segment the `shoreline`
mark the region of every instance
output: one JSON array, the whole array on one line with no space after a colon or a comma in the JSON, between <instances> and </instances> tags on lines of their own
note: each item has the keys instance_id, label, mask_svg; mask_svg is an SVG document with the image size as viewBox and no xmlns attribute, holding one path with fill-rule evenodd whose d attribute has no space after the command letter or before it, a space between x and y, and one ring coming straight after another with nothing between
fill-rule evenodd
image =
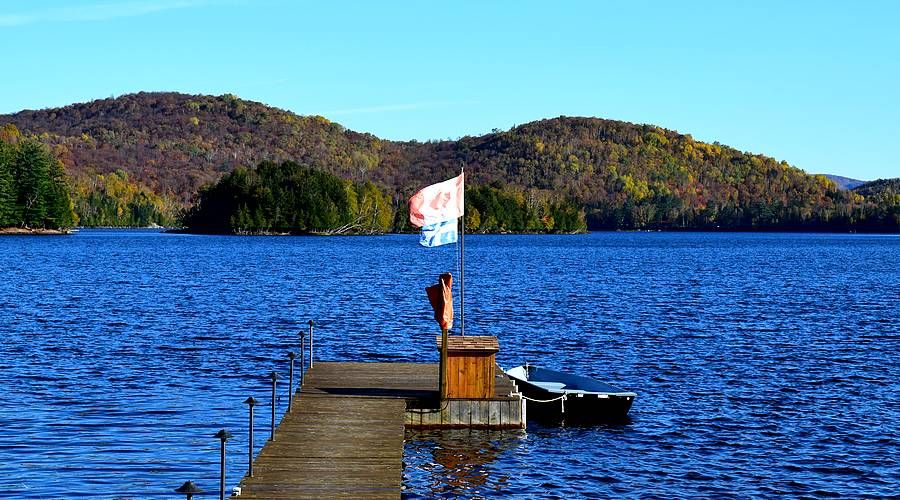
<instances>
[{"instance_id":1,"label":"shoreline","mask_svg":"<svg viewBox=\"0 0 900 500\"><path fill-rule=\"evenodd\" d=\"M157 226L79 226L74 228L62 229L30 228L12 227L0 228L0 236L49 236L72 235L83 229L90 230L152 230L172 234L219 236L305 236L325 237L342 236L381 236L405 234L418 234L414 232L353 232L330 234L323 232L244 232L240 233L205 231L194 231L184 228L173 228ZM900 233L893 231L863 230L829 230L822 228L804 230L796 229L780 229L714 228L624 229L608 229L604 228L577 232L517 232L513 231L491 232L472 232L466 234L473 235L580 235L592 233L708 233L733 234L866 234L896 235Z\"/></svg>"},{"instance_id":2,"label":"shoreline","mask_svg":"<svg viewBox=\"0 0 900 500\"><path fill-rule=\"evenodd\" d=\"M70 235L78 231L75 229L56 229L34 228L8 227L6 228L0 228L0 236L5 235L15 236L20 235L50 236L61 235Z\"/></svg>"},{"instance_id":3,"label":"shoreline","mask_svg":"<svg viewBox=\"0 0 900 500\"><path fill-rule=\"evenodd\" d=\"M466 232L467 235L527 235L550 236L557 235L574 236L595 233L668 233L672 234L683 233L738 234L824 234L899 235L900 231L892 231L869 229L848 230L844 228L837 229L815 228L801 229L795 228L667 228L619 229L601 228L582 231L566 232L554 232L524 231ZM418 234L418 231L358 232L350 232L331 234L324 232L311 231L303 232L224 232L191 230L186 228L166 229L165 233L217 236L311 236L325 237L344 236L350 237L359 236L380 236L410 234Z\"/></svg>"}]
</instances>

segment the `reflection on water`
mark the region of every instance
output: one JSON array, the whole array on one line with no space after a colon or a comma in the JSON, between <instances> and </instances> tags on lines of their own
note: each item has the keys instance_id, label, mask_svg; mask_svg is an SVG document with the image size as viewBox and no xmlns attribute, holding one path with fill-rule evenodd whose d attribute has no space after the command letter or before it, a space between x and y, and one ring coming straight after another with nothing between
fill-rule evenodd
<instances>
[{"instance_id":1,"label":"reflection on water","mask_svg":"<svg viewBox=\"0 0 900 500\"><path fill-rule=\"evenodd\" d=\"M628 436L636 434L629 419L628 423L585 425L529 421L528 430L476 430L456 429L407 431L404 455L403 482L406 496L486 497L501 495L506 496L577 497L604 492L617 495L634 492L634 486L624 477L621 468L623 458L616 453L617 444ZM606 454L609 463L594 462L597 453Z\"/></svg>"},{"instance_id":2,"label":"reflection on water","mask_svg":"<svg viewBox=\"0 0 900 500\"><path fill-rule=\"evenodd\" d=\"M448 429L444 430L432 430L406 431L405 463L414 462L421 465L415 470L404 466L404 485L426 486L434 494L450 493L457 494L483 494L490 491L501 492L509 479L508 471L496 470L495 462L503 457L504 453L521 445L526 435L524 431L507 430L499 431L472 429ZM425 493L417 488L418 493Z\"/></svg>"}]
</instances>

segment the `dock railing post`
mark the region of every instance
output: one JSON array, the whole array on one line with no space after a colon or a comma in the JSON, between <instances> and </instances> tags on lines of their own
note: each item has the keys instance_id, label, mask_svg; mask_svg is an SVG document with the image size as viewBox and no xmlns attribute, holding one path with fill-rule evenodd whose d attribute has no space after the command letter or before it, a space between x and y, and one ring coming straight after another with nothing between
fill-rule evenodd
<instances>
[{"instance_id":1,"label":"dock railing post","mask_svg":"<svg viewBox=\"0 0 900 500\"><path fill-rule=\"evenodd\" d=\"M254 443L253 439L254 427L254 406L259 402L250 395L243 403L249 405L248 446L248 476L253 478L253 453Z\"/></svg>"},{"instance_id":2,"label":"dock railing post","mask_svg":"<svg viewBox=\"0 0 900 500\"><path fill-rule=\"evenodd\" d=\"M309 367L312 368L314 363L313 346L313 331L314 321L310 319L308 323L309 325Z\"/></svg>"},{"instance_id":3,"label":"dock railing post","mask_svg":"<svg viewBox=\"0 0 900 500\"><path fill-rule=\"evenodd\" d=\"M225 444L228 439L232 437L232 434L221 428L213 437L220 439L220 500L225 500L225 459L226 455L225 450Z\"/></svg>"},{"instance_id":4,"label":"dock railing post","mask_svg":"<svg viewBox=\"0 0 900 500\"><path fill-rule=\"evenodd\" d=\"M270 374L270 378L272 382L271 410L271 424L270 441L275 441L275 433L276 399L276 388L278 377L277 373L273 370Z\"/></svg>"},{"instance_id":5,"label":"dock railing post","mask_svg":"<svg viewBox=\"0 0 900 500\"><path fill-rule=\"evenodd\" d=\"M305 333L304 329L299 331L300 347L300 366L299 383L299 387L302 389L305 366Z\"/></svg>"},{"instance_id":6,"label":"dock railing post","mask_svg":"<svg viewBox=\"0 0 900 500\"><path fill-rule=\"evenodd\" d=\"M290 361L289 370L289 387L288 412L292 412L293 392L294 365L294 359L296 358L296 354L292 351L288 352L288 357Z\"/></svg>"}]
</instances>

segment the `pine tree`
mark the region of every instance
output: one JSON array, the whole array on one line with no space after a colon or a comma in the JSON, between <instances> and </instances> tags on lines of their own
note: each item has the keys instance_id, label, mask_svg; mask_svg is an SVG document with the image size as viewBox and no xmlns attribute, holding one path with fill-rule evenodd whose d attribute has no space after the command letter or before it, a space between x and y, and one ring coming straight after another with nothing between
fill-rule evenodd
<instances>
[{"instance_id":1,"label":"pine tree","mask_svg":"<svg viewBox=\"0 0 900 500\"><path fill-rule=\"evenodd\" d=\"M44 145L32 140L27 140L19 143L13 170L17 183L17 194L16 198L18 225L25 227L54 228L67 228L73 226L76 220L61 163L51 155Z\"/></svg>"},{"instance_id":2,"label":"pine tree","mask_svg":"<svg viewBox=\"0 0 900 500\"><path fill-rule=\"evenodd\" d=\"M0 228L4 227L8 227L16 224L15 210L16 194L16 188L12 170L13 164L14 147L6 142L0 141Z\"/></svg>"},{"instance_id":3,"label":"pine tree","mask_svg":"<svg viewBox=\"0 0 900 500\"><path fill-rule=\"evenodd\" d=\"M20 143L16 157L14 170L17 181L17 204L20 210L19 215L20 219L19 225L25 227L42 227L47 213L47 209L45 201L45 195L49 186L49 163L40 144L31 140Z\"/></svg>"},{"instance_id":4,"label":"pine tree","mask_svg":"<svg viewBox=\"0 0 900 500\"><path fill-rule=\"evenodd\" d=\"M69 188L62 163L59 159L48 155L49 167L48 171L49 175L49 187L46 202L48 209L48 219L47 223L49 227L60 228L69 228L73 226L77 223L77 216L74 211L74 205L69 194Z\"/></svg>"}]
</instances>

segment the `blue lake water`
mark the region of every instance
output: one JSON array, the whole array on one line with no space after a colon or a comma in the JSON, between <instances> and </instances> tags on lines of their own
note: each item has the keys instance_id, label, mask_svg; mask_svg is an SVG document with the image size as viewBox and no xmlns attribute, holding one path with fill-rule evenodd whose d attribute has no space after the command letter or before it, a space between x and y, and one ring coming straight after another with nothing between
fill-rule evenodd
<instances>
[{"instance_id":1,"label":"blue lake water","mask_svg":"<svg viewBox=\"0 0 900 500\"><path fill-rule=\"evenodd\" d=\"M659 496L835 495L876 497L900 494L900 236L796 234L598 233L574 236L468 236L466 242L466 333L498 335L502 347L497 359L505 368L528 362L591 376L639 393L627 425L561 428L530 425L526 432L447 431L407 433L404 474L405 492L412 495ZM434 324L423 290L441 272L459 268L455 247L420 248L414 235L371 237L229 237L174 235L148 231L84 231L69 237L0 237L0 394L0 496L134 498L165 497L188 478L213 494L218 488L218 428L229 428L228 489L245 473L247 438L245 397L268 398L270 371L287 377L287 350L297 350L297 332L315 319L317 360L436 361ZM257 413L257 450L265 443L268 416ZM284 412L287 391L281 391L277 411Z\"/></svg>"}]
</instances>

